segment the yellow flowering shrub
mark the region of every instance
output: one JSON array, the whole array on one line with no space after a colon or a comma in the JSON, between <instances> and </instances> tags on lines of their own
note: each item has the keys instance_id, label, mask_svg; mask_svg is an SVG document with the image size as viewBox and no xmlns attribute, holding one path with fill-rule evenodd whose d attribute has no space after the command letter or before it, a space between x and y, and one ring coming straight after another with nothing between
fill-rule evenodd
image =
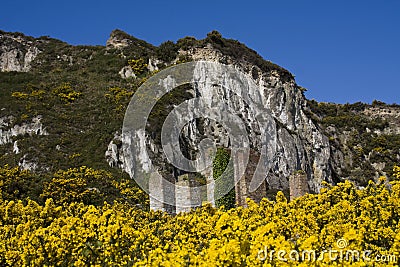
<instances>
[{"instance_id":1,"label":"yellow flowering shrub","mask_svg":"<svg viewBox=\"0 0 400 267\"><path fill-rule=\"evenodd\" d=\"M28 199L33 200L40 204L44 204L47 199L51 198L56 205L63 205L75 202L81 202L85 204L102 205L106 202L111 203L115 201L126 203L147 209L149 205L149 197L144 191L140 189L132 179L116 176L109 172L104 170L99 170L83 166L66 170L60 170L52 174L36 174L18 167L11 167L7 165L0 167L0 198L4 200L22 200L25 204Z\"/></svg>"},{"instance_id":2,"label":"yellow flowering shrub","mask_svg":"<svg viewBox=\"0 0 400 267\"><path fill-rule=\"evenodd\" d=\"M394 175L395 178L400 179L400 166L395 165L393 169Z\"/></svg>"},{"instance_id":3,"label":"yellow flowering shrub","mask_svg":"<svg viewBox=\"0 0 400 267\"><path fill-rule=\"evenodd\" d=\"M116 87L111 87L113 88L109 88L109 92L104 95L107 99L111 101L116 105L116 109L117 111L121 111L125 109L128 102L131 98L134 92L128 90L124 88Z\"/></svg>"},{"instance_id":4,"label":"yellow flowering shrub","mask_svg":"<svg viewBox=\"0 0 400 267\"><path fill-rule=\"evenodd\" d=\"M47 93L43 90L41 89L27 88L30 89L30 93L28 93L17 91L12 93L11 96L17 99L22 100L30 98L33 99L35 98L39 100L43 99L43 96Z\"/></svg>"},{"instance_id":5,"label":"yellow flowering shrub","mask_svg":"<svg viewBox=\"0 0 400 267\"><path fill-rule=\"evenodd\" d=\"M17 91L12 93L12 97L14 97L18 99L25 99L29 97L29 94L22 92Z\"/></svg>"},{"instance_id":6,"label":"yellow flowering shrub","mask_svg":"<svg viewBox=\"0 0 400 267\"><path fill-rule=\"evenodd\" d=\"M58 86L52 90L52 93L57 96L63 101L66 103L69 103L74 102L74 101L82 96L82 93L74 90L71 85L70 83L62 83L62 84Z\"/></svg>"},{"instance_id":7,"label":"yellow flowering shrub","mask_svg":"<svg viewBox=\"0 0 400 267\"><path fill-rule=\"evenodd\" d=\"M81 202L85 204L101 205L106 199L108 202L116 200L133 204L139 204L142 206L148 205L148 198L145 193L132 183L132 180L122 179L115 180L111 173L106 171L93 169L86 166L82 166L78 168L71 168L65 171L63 170L54 173L50 181L44 183L43 189L40 196L44 199L48 199L50 198L58 205L62 205L77 202Z\"/></svg>"},{"instance_id":8,"label":"yellow flowering shrub","mask_svg":"<svg viewBox=\"0 0 400 267\"><path fill-rule=\"evenodd\" d=\"M88 188L88 179L95 177L97 173L92 173L92 169L81 167L79 170L74 168L66 171L58 171L51 180L52 181L46 183L44 187L43 192L41 195L44 198L52 198L57 204L61 205L64 203L70 203L75 201L80 202L87 202L92 199L97 197L96 195L102 193L96 188Z\"/></svg>"},{"instance_id":9,"label":"yellow flowering shrub","mask_svg":"<svg viewBox=\"0 0 400 267\"><path fill-rule=\"evenodd\" d=\"M135 75L139 75L145 72L146 68L147 68L147 64L146 64L144 59L143 58L140 58L136 59L129 59L128 62L129 65L132 69Z\"/></svg>"},{"instance_id":10,"label":"yellow flowering shrub","mask_svg":"<svg viewBox=\"0 0 400 267\"><path fill-rule=\"evenodd\" d=\"M16 200L0 200L0 266L197 266L384 266L398 266L400 247L400 182L395 181L388 183L370 183L365 189L358 189L349 181L333 186L326 186L320 194L309 194L290 202L279 192L275 201L265 199L259 204L249 201L247 208L240 207L226 211L206 205L193 211L172 216L161 212L145 211L133 205L118 203L95 206L74 202L61 206L50 198L42 206L31 200L24 202ZM65 171L82 174L74 176L78 185L81 177L98 175L96 171L83 167L82 169ZM117 185L128 196L133 192L122 182ZM332 259L326 251L337 251L336 259ZM67 197L60 188L54 187L55 192ZM368 251L367 257L361 257L361 253ZM360 253L359 258L353 258L356 252ZM60 172L60 176L72 177ZM306 253L305 259L298 256Z\"/></svg>"}]
</instances>

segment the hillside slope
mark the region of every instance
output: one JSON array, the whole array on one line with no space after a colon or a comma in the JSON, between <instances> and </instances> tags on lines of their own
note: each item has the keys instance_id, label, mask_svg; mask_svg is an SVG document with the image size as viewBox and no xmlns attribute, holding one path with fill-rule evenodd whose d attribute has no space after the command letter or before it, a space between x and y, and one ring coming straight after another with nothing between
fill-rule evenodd
<instances>
[{"instance_id":1,"label":"hillside slope","mask_svg":"<svg viewBox=\"0 0 400 267\"><path fill-rule=\"evenodd\" d=\"M0 32L0 96L1 100L0 115L0 165L16 166L30 170L39 175L37 184L43 184L49 181L57 171L83 166L107 171L115 177L128 178L123 171L124 161L121 151L120 135L125 110L136 89L149 77L159 70L174 64L195 60L207 60L234 65L252 77L264 90L264 103L273 113L278 126L278 153L272 169L266 177L267 194L274 194L278 189L288 193L288 177L299 170L306 173L311 192L319 192L321 180L333 183L346 179L354 180L359 186L365 186L368 180L381 175L392 176L393 165L400 160L400 106L388 105L377 101L370 105L360 103L341 105L306 100L303 88L296 84L293 75L283 68L263 59L254 51L237 41L223 38L218 32L210 32L203 41L186 36L175 43L168 41L156 47L116 29L111 34L105 46L75 46L47 37L34 38L18 33ZM173 91L163 102L158 111L161 115L171 107L191 97L185 89ZM169 166L163 165L165 158L153 152L153 160L163 166L168 175L179 175ZM149 133L157 133L164 115L154 117L150 122ZM202 137L214 137L223 144L223 131L204 132ZM186 134L187 150L195 150L195 141L199 138ZM107 184L102 189L106 199L115 194ZM26 195L39 199L38 192L26 191ZM92 181L86 187L100 188L99 184ZM151 142L159 146L156 136ZM249 120L250 131L254 129Z\"/></svg>"}]
</instances>

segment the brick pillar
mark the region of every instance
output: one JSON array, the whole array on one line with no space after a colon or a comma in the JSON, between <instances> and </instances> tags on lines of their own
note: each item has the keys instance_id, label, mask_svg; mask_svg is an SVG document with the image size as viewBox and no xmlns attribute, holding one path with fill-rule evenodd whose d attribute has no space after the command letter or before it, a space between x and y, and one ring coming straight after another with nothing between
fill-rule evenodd
<instances>
[{"instance_id":1,"label":"brick pillar","mask_svg":"<svg viewBox=\"0 0 400 267\"><path fill-rule=\"evenodd\" d=\"M254 175L262 175L262 180L267 173L256 173L257 166L260 160L260 156L257 152L250 150L247 166L244 165L246 154L247 153L239 152L234 156L234 166L235 182L238 181L235 186L236 202L236 206L247 206L246 198L249 198L253 200L258 203L264 198L266 197L267 186L264 180L255 191L250 192L250 184L252 180ZM242 177L238 177L240 172L244 170L245 169L244 175Z\"/></svg>"},{"instance_id":2,"label":"brick pillar","mask_svg":"<svg viewBox=\"0 0 400 267\"><path fill-rule=\"evenodd\" d=\"M173 177L162 177L158 172L154 172L150 174L149 184L150 206L150 210L159 210L167 212L171 214L175 214L175 182Z\"/></svg>"},{"instance_id":3,"label":"brick pillar","mask_svg":"<svg viewBox=\"0 0 400 267\"><path fill-rule=\"evenodd\" d=\"M208 148L210 149L204 151L205 155L206 163L205 161L205 166L207 166L201 173L206 179L206 181L205 192L201 192L202 196L202 198L201 196L202 202L206 202L211 204L214 208L215 206L215 198L214 194L215 188L215 181L213 175L213 164L212 160L214 157L215 153L215 149L213 148Z\"/></svg>"},{"instance_id":4,"label":"brick pillar","mask_svg":"<svg viewBox=\"0 0 400 267\"><path fill-rule=\"evenodd\" d=\"M212 205L214 208L215 206L215 196L214 198L215 182L211 172L211 176L207 176L207 190L206 195L207 193L206 201Z\"/></svg>"},{"instance_id":5,"label":"brick pillar","mask_svg":"<svg viewBox=\"0 0 400 267\"><path fill-rule=\"evenodd\" d=\"M206 185L202 187L204 191L201 192L201 199L202 203L201 204L204 202L210 203L214 208L215 206L215 196L214 198L215 182L213 176L213 169L212 166L208 167L200 173L206 178Z\"/></svg>"},{"instance_id":6,"label":"brick pillar","mask_svg":"<svg viewBox=\"0 0 400 267\"><path fill-rule=\"evenodd\" d=\"M251 150L248 163L245 174L246 178L246 182L247 190L248 190L247 197L253 200L257 203L260 203L262 199L266 197L267 188L265 180L265 178L267 174L265 169L263 168L256 173L256 170L259 163L260 158L260 154L256 152ZM259 185L257 189L253 191L250 191L250 184L253 179L257 181L261 179L264 181ZM254 175L259 176L253 178Z\"/></svg>"},{"instance_id":7,"label":"brick pillar","mask_svg":"<svg viewBox=\"0 0 400 267\"><path fill-rule=\"evenodd\" d=\"M163 184L164 182L162 176L155 172L150 175L149 185L150 205L150 209L153 210L158 210L165 211L164 202L164 188Z\"/></svg>"},{"instance_id":8,"label":"brick pillar","mask_svg":"<svg viewBox=\"0 0 400 267\"><path fill-rule=\"evenodd\" d=\"M188 173L177 177L179 178L175 185L175 197L176 213L183 212L187 212L196 207L201 207L203 200L207 200L207 194L206 190L207 186L205 184L204 186L195 179L196 175L192 173Z\"/></svg>"},{"instance_id":9,"label":"brick pillar","mask_svg":"<svg viewBox=\"0 0 400 267\"><path fill-rule=\"evenodd\" d=\"M178 180L175 185L175 197L176 209L176 213L182 212L186 212L190 211L191 207L191 193L189 179L189 174L183 174L185 175L178 176Z\"/></svg>"},{"instance_id":10,"label":"brick pillar","mask_svg":"<svg viewBox=\"0 0 400 267\"><path fill-rule=\"evenodd\" d=\"M236 206L246 206L247 190L246 179L245 175L240 176L240 172L241 173L245 171L244 160L245 155L246 154L241 151L237 151L234 156L233 154L234 170L235 191L236 201Z\"/></svg>"},{"instance_id":11,"label":"brick pillar","mask_svg":"<svg viewBox=\"0 0 400 267\"><path fill-rule=\"evenodd\" d=\"M206 192L203 191L206 189L206 185L202 186L202 183L201 183L194 178L196 178L196 174L192 174L194 173L190 174L189 175L190 197L190 202L191 208L200 207L201 207L203 199L204 200L206 200Z\"/></svg>"},{"instance_id":12,"label":"brick pillar","mask_svg":"<svg viewBox=\"0 0 400 267\"><path fill-rule=\"evenodd\" d=\"M290 199L290 200L294 200L296 198L304 195L308 193L309 193L309 189L308 185L307 176L304 172L300 171L297 171L297 172L291 175L290 175L289 179Z\"/></svg>"}]
</instances>

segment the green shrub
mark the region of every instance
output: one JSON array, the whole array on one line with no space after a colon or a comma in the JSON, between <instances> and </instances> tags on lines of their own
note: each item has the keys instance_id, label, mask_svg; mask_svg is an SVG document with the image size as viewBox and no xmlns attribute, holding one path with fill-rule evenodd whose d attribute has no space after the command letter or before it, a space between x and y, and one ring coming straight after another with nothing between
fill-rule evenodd
<instances>
[{"instance_id":1,"label":"green shrub","mask_svg":"<svg viewBox=\"0 0 400 267\"><path fill-rule=\"evenodd\" d=\"M42 190L42 181L46 179L45 177L42 177L27 170L23 170L18 167L10 167L8 164L0 168L0 198L7 200L14 200L18 199L22 200L31 199L37 201L41 201L39 196Z\"/></svg>"},{"instance_id":2,"label":"green shrub","mask_svg":"<svg viewBox=\"0 0 400 267\"><path fill-rule=\"evenodd\" d=\"M174 60L177 57L178 53L178 47L174 42L170 41L167 41L163 43L156 49L156 53L157 57L158 58L165 62L170 62Z\"/></svg>"},{"instance_id":3,"label":"green shrub","mask_svg":"<svg viewBox=\"0 0 400 267\"><path fill-rule=\"evenodd\" d=\"M187 51L191 48L195 46L198 42L194 37L188 37L190 36L182 38L177 41L177 46L181 49L185 51Z\"/></svg>"},{"instance_id":4,"label":"green shrub","mask_svg":"<svg viewBox=\"0 0 400 267\"><path fill-rule=\"evenodd\" d=\"M236 201L234 183L233 169L232 166L228 166L230 159L230 153L228 149L222 148L217 148L216 155L213 162L213 175L214 179L218 179L224 172L226 169L229 173L229 179L228 183L230 183L233 188L229 191L227 195L224 196L216 201L216 206L219 207L224 206L228 210L236 207Z\"/></svg>"}]
</instances>

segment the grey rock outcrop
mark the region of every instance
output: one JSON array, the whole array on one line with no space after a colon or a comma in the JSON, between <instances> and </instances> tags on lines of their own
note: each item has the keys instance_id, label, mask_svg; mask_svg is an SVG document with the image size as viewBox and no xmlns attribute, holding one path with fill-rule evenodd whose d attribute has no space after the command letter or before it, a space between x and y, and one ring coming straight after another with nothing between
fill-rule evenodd
<instances>
[{"instance_id":1,"label":"grey rock outcrop","mask_svg":"<svg viewBox=\"0 0 400 267\"><path fill-rule=\"evenodd\" d=\"M106 41L106 47L109 48L120 49L129 46L129 40L127 39L121 38L118 36L111 34L110 38Z\"/></svg>"},{"instance_id":2,"label":"grey rock outcrop","mask_svg":"<svg viewBox=\"0 0 400 267\"><path fill-rule=\"evenodd\" d=\"M11 115L6 117L0 118L0 145L14 142L13 138L27 134L30 136L35 135L46 135L48 134L46 130L41 122L42 117L38 116L34 117L30 123L23 123L20 125L16 125L13 123L14 119ZM19 152L19 149L16 148L16 144L14 144L14 150Z\"/></svg>"},{"instance_id":3,"label":"grey rock outcrop","mask_svg":"<svg viewBox=\"0 0 400 267\"><path fill-rule=\"evenodd\" d=\"M106 42L106 48L109 49L115 49L120 51L118 52L123 52L119 55L122 55L124 57L127 55L123 53L125 49L129 50L130 51L126 51L129 55L133 51L135 51L139 53L150 53L154 50L154 46L142 40L136 38L120 30L117 29L112 31L109 38ZM139 56L136 53L135 56Z\"/></svg>"},{"instance_id":4,"label":"grey rock outcrop","mask_svg":"<svg viewBox=\"0 0 400 267\"><path fill-rule=\"evenodd\" d=\"M110 142L105 153L105 156L106 160L110 167L124 168L124 158L122 150L121 141L122 143L121 134L117 132L114 134L114 138Z\"/></svg>"},{"instance_id":5,"label":"grey rock outcrop","mask_svg":"<svg viewBox=\"0 0 400 267\"><path fill-rule=\"evenodd\" d=\"M0 71L5 72L11 71L22 72L26 72L31 69L31 65L34 60L40 52L40 51L36 45L36 41L25 37L21 35L17 35L7 34L0 31Z\"/></svg>"},{"instance_id":6,"label":"grey rock outcrop","mask_svg":"<svg viewBox=\"0 0 400 267\"><path fill-rule=\"evenodd\" d=\"M41 121L43 117L37 116L32 118L31 122L26 122L19 124L15 124L15 119L11 116L7 116L0 118L0 145L4 145L6 144L13 143L13 147L12 152L15 154L20 154L24 152L18 145L18 139L26 135L30 136L39 135L49 135ZM18 165L21 169L34 171L40 168L39 164L36 160L28 159L27 154L23 154L23 156L18 160Z\"/></svg>"},{"instance_id":7,"label":"grey rock outcrop","mask_svg":"<svg viewBox=\"0 0 400 267\"><path fill-rule=\"evenodd\" d=\"M381 107L377 106L379 107L370 107L364 110L363 113L364 114L369 117L374 118L379 118L384 119L389 123L389 127L386 127L382 133L385 134L400 134L400 108L398 107Z\"/></svg>"},{"instance_id":8,"label":"grey rock outcrop","mask_svg":"<svg viewBox=\"0 0 400 267\"><path fill-rule=\"evenodd\" d=\"M162 63L162 61L156 58L149 58L147 66L148 70L151 72L158 70L159 70L158 65Z\"/></svg>"},{"instance_id":9,"label":"grey rock outcrop","mask_svg":"<svg viewBox=\"0 0 400 267\"><path fill-rule=\"evenodd\" d=\"M136 78L136 76L133 71L131 67L130 66L126 66L122 68L119 73L121 77L121 78L125 79L132 78Z\"/></svg>"},{"instance_id":10,"label":"grey rock outcrop","mask_svg":"<svg viewBox=\"0 0 400 267\"><path fill-rule=\"evenodd\" d=\"M18 165L19 167L24 170L34 171L40 168L38 162L32 160L28 160L27 157L27 155L25 155L19 160Z\"/></svg>"}]
</instances>

